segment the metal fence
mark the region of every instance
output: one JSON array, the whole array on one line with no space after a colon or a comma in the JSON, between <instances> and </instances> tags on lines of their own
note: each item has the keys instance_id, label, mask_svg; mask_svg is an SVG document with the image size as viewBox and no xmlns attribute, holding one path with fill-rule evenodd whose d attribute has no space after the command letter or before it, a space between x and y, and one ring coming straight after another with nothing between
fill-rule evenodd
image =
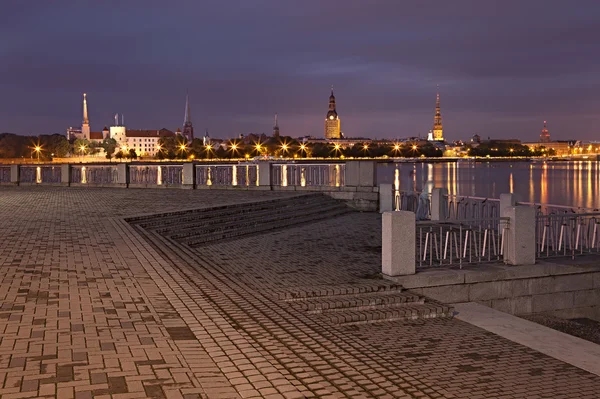
<instances>
[{"instance_id":1,"label":"metal fence","mask_svg":"<svg viewBox=\"0 0 600 399\"><path fill-rule=\"evenodd\" d=\"M132 166L129 167L129 183L132 184L157 185L181 185L183 182L183 165L158 165Z\"/></svg>"},{"instance_id":2,"label":"metal fence","mask_svg":"<svg viewBox=\"0 0 600 399\"><path fill-rule=\"evenodd\" d=\"M247 163L243 164L209 165L196 165L196 184L200 186L209 186L213 185L220 186L257 186L259 182L259 173L258 164Z\"/></svg>"},{"instance_id":3,"label":"metal fence","mask_svg":"<svg viewBox=\"0 0 600 399\"><path fill-rule=\"evenodd\" d=\"M503 262L505 237L508 226L508 218L494 218L490 219L465 220L453 222L416 222L416 246L417 268L424 268L440 266L457 266L461 267L466 264L471 264L491 262Z\"/></svg>"},{"instance_id":4,"label":"metal fence","mask_svg":"<svg viewBox=\"0 0 600 399\"><path fill-rule=\"evenodd\" d=\"M8 167L4 166L0 166L0 183L10 183L11 181L11 168L9 165Z\"/></svg>"},{"instance_id":5,"label":"metal fence","mask_svg":"<svg viewBox=\"0 0 600 399\"><path fill-rule=\"evenodd\" d=\"M539 213L536 219L536 258L544 258L566 256L573 256L588 254L600 254L600 212L594 213L557 213L543 214Z\"/></svg>"},{"instance_id":6,"label":"metal fence","mask_svg":"<svg viewBox=\"0 0 600 399\"><path fill-rule=\"evenodd\" d=\"M90 184L114 184L118 183L118 170L117 166L73 166L71 170L71 183Z\"/></svg>"},{"instance_id":7,"label":"metal fence","mask_svg":"<svg viewBox=\"0 0 600 399\"><path fill-rule=\"evenodd\" d=\"M275 186L298 186L305 187L316 186L343 187L345 184L345 164L288 164L271 164L271 184Z\"/></svg>"},{"instance_id":8,"label":"metal fence","mask_svg":"<svg viewBox=\"0 0 600 399\"><path fill-rule=\"evenodd\" d=\"M452 220L467 220L492 219L500 217L500 200L490 198L447 195L447 201L446 218Z\"/></svg>"},{"instance_id":9,"label":"metal fence","mask_svg":"<svg viewBox=\"0 0 600 399\"><path fill-rule=\"evenodd\" d=\"M394 210L397 211L401 210L414 212L416 215L416 220L429 220L431 217L431 194L424 194L420 192L406 191L394 190Z\"/></svg>"},{"instance_id":10,"label":"metal fence","mask_svg":"<svg viewBox=\"0 0 600 399\"><path fill-rule=\"evenodd\" d=\"M20 171L20 183L34 183L38 184L45 183L61 183L61 166L21 166Z\"/></svg>"}]
</instances>

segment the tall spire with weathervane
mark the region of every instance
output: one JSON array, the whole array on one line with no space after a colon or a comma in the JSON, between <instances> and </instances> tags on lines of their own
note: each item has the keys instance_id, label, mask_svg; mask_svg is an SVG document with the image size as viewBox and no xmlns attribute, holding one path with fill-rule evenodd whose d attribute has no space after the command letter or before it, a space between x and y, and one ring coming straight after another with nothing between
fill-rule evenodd
<instances>
[{"instance_id":1,"label":"tall spire with weathervane","mask_svg":"<svg viewBox=\"0 0 600 399\"><path fill-rule=\"evenodd\" d=\"M443 134L443 130L441 112L440 101L439 86L436 99L436 109L434 118L433 133L433 141L444 141Z\"/></svg>"},{"instance_id":2,"label":"tall spire with weathervane","mask_svg":"<svg viewBox=\"0 0 600 399\"><path fill-rule=\"evenodd\" d=\"M548 143L551 141L550 138L549 130L547 128L547 121L544 121L544 126L541 132L540 137L540 142L543 143Z\"/></svg>"},{"instance_id":3,"label":"tall spire with weathervane","mask_svg":"<svg viewBox=\"0 0 600 399\"><path fill-rule=\"evenodd\" d=\"M329 98L329 109L326 115L325 126L325 139L337 139L341 138L341 122L336 110L336 101L333 90L333 85L331 88L331 94Z\"/></svg>"},{"instance_id":4,"label":"tall spire with weathervane","mask_svg":"<svg viewBox=\"0 0 600 399\"><path fill-rule=\"evenodd\" d=\"M190 105L189 100L189 94L186 94L186 104L184 122L182 134L190 143L193 140L194 136L194 132L193 125L191 121Z\"/></svg>"},{"instance_id":5,"label":"tall spire with weathervane","mask_svg":"<svg viewBox=\"0 0 600 399\"><path fill-rule=\"evenodd\" d=\"M276 112L275 116L275 120L273 130L273 137L277 138L278 136L279 138L280 134L278 123L278 115Z\"/></svg>"}]
</instances>

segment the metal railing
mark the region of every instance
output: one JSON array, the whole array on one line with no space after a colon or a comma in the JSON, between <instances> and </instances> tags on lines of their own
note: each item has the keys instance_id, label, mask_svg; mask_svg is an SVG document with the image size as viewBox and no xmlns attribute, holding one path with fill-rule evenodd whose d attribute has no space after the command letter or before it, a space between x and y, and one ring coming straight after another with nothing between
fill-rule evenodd
<instances>
[{"instance_id":1,"label":"metal railing","mask_svg":"<svg viewBox=\"0 0 600 399\"><path fill-rule=\"evenodd\" d=\"M20 171L20 183L34 183L38 184L47 183L61 183L61 166L21 166Z\"/></svg>"},{"instance_id":2,"label":"metal railing","mask_svg":"<svg viewBox=\"0 0 600 399\"><path fill-rule=\"evenodd\" d=\"M400 210L414 212L416 215L416 220L429 220L431 217L431 194L422 194L421 192L407 191L394 190L394 210L399 211Z\"/></svg>"},{"instance_id":3,"label":"metal railing","mask_svg":"<svg viewBox=\"0 0 600 399\"><path fill-rule=\"evenodd\" d=\"M345 164L298 164L287 163L283 164L271 164L271 184L275 186L316 186L343 187L345 184Z\"/></svg>"},{"instance_id":4,"label":"metal railing","mask_svg":"<svg viewBox=\"0 0 600 399\"><path fill-rule=\"evenodd\" d=\"M466 264L471 264L491 262L503 262L505 243L504 237L508 228L508 218L491 218L487 219L465 220L453 222L416 222L416 250L417 268L424 268L440 266L457 266L461 267Z\"/></svg>"},{"instance_id":5,"label":"metal railing","mask_svg":"<svg viewBox=\"0 0 600 399\"><path fill-rule=\"evenodd\" d=\"M600 212L593 213L555 213L545 214L539 213L536 219L536 258L543 258L567 256L573 257L586 254L600 254Z\"/></svg>"},{"instance_id":6,"label":"metal railing","mask_svg":"<svg viewBox=\"0 0 600 399\"><path fill-rule=\"evenodd\" d=\"M200 165L196 165L196 184L200 186L257 186L259 182L259 168L258 164L248 163L240 163L242 164Z\"/></svg>"},{"instance_id":7,"label":"metal railing","mask_svg":"<svg viewBox=\"0 0 600 399\"><path fill-rule=\"evenodd\" d=\"M9 166L0 166L0 183L10 183L11 181L11 167Z\"/></svg>"},{"instance_id":8,"label":"metal railing","mask_svg":"<svg viewBox=\"0 0 600 399\"><path fill-rule=\"evenodd\" d=\"M446 195L447 203L446 218L452 220L468 220L491 219L500 217L500 200L488 198L451 195Z\"/></svg>"},{"instance_id":9,"label":"metal railing","mask_svg":"<svg viewBox=\"0 0 600 399\"><path fill-rule=\"evenodd\" d=\"M129 183L132 184L157 185L181 185L183 182L183 165L150 165L138 166L131 165L129 168Z\"/></svg>"},{"instance_id":10,"label":"metal railing","mask_svg":"<svg viewBox=\"0 0 600 399\"><path fill-rule=\"evenodd\" d=\"M81 166L77 165L72 167L70 181L71 183L88 184L114 184L118 183L118 170L117 166L96 166L92 165L88 166Z\"/></svg>"}]
</instances>

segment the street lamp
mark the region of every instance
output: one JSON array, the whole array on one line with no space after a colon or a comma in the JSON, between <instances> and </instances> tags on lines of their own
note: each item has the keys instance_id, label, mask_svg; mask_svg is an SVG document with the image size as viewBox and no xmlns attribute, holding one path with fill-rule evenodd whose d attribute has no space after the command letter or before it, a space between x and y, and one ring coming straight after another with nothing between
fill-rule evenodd
<instances>
[{"instance_id":1,"label":"street lamp","mask_svg":"<svg viewBox=\"0 0 600 399\"><path fill-rule=\"evenodd\" d=\"M38 146L35 146L34 150L37 154L38 160L39 163L40 159L41 146L37 145Z\"/></svg>"},{"instance_id":2,"label":"street lamp","mask_svg":"<svg viewBox=\"0 0 600 399\"><path fill-rule=\"evenodd\" d=\"M79 147L80 151L80 153L83 161L84 150L85 152L86 146L84 145L82 145Z\"/></svg>"}]
</instances>

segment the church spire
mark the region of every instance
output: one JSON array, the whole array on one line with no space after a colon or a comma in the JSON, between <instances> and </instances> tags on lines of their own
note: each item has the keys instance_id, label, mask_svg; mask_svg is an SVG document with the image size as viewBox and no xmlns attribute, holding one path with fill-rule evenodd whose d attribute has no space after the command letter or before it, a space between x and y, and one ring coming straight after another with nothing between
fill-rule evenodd
<instances>
[{"instance_id":1,"label":"church spire","mask_svg":"<svg viewBox=\"0 0 600 399\"><path fill-rule=\"evenodd\" d=\"M273 137L279 137L280 133L279 131L278 120L278 115L279 114L275 113L274 122L273 133Z\"/></svg>"},{"instance_id":2,"label":"church spire","mask_svg":"<svg viewBox=\"0 0 600 399\"><path fill-rule=\"evenodd\" d=\"M440 100L439 85L438 88L436 98L436 106L434 119L433 134L433 140L438 141L444 141L443 134L443 130L441 112Z\"/></svg>"},{"instance_id":3,"label":"church spire","mask_svg":"<svg viewBox=\"0 0 600 399\"><path fill-rule=\"evenodd\" d=\"M189 97L189 92L186 92L186 103L185 110L184 123L182 131L182 135L189 141L191 142L193 140L194 136L194 132L193 125L191 121L191 117Z\"/></svg>"},{"instance_id":4,"label":"church spire","mask_svg":"<svg viewBox=\"0 0 600 399\"><path fill-rule=\"evenodd\" d=\"M83 93L83 124L89 124L88 112L87 103L87 94L85 93Z\"/></svg>"}]
</instances>

